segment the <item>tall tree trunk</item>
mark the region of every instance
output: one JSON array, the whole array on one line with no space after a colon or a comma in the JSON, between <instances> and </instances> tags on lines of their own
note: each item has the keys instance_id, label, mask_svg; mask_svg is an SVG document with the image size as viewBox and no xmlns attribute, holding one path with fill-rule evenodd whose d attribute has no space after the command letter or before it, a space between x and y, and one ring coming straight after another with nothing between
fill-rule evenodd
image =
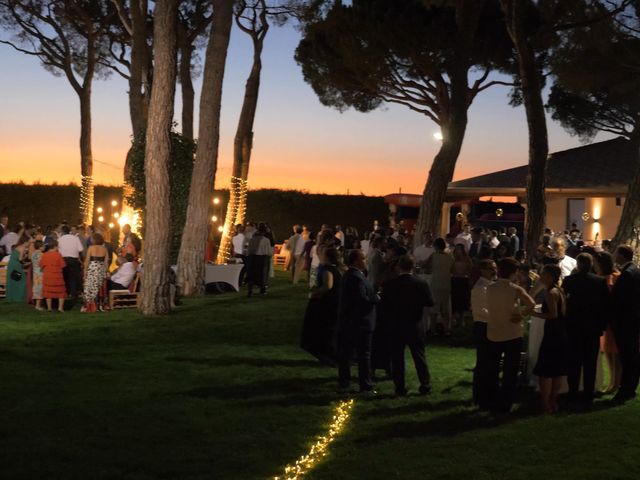
<instances>
[{"instance_id":1,"label":"tall tree trunk","mask_svg":"<svg viewBox=\"0 0 640 480\"><path fill-rule=\"evenodd\" d=\"M230 193L224 227L217 257L217 263L223 263L231 257L231 238L235 225L244 223L246 212L246 201L248 182L248 175L253 144L253 129L259 94L262 64L261 57L263 41L254 42L254 52L252 68L246 82L243 104L234 142L234 158L230 184Z\"/></svg>"},{"instance_id":2,"label":"tall tree trunk","mask_svg":"<svg viewBox=\"0 0 640 480\"><path fill-rule=\"evenodd\" d=\"M131 31L131 45L130 72L128 84L129 88L128 96L129 102L129 110L133 136L135 138L144 133L147 127L147 121L149 106L150 83L152 72L153 59L148 42L148 31L147 20L148 0L131 0L129 3ZM130 157L128 153L125 160L124 172L122 211L122 218L126 219L132 224L133 230L138 231L134 221L138 214L126 199L133 195L133 188L127 181L131 173Z\"/></svg>"},{"instance_id":3,"label":"tall tree trunk","mask_svg":"<svg viewBox=\"0 0 640 480\"><path fill-rule=\"evenodd\" d=\"M134 137L146 130L147 120L149 101L149 71L151 60L149 56L149 47L147 41L147 0L131 0L130 9L132 32L131 37L131 55L129 83L129 107L133 133Z\"/></svg>"},{"instance_id":4,"label":"tall tree trunk","mask_svg":"<svg viewBox=\"0 0 640 480\"><path fill-rule=\"evenodd\" d=\"M191 64L193 52L193 46L188 40L185 35L180 35L180 58L179 77L181 86L182 106L182 136L190 140L194 140L194 90L191 72Z\"/></svg>"},{"instance_id":5,"label":"tall tree trunk","mask_svg":"<svg viewBox=\"0 0 640 480\"><path fill-rule=\"evenodd\" d=\"M80 143L81 165L80 213L82 222L89 225L93 223L94 192L93 175L92 138L91 97L91 81L90 79L79 93L80 107L80 120L81 126Z\"/></svg>"},{"instance_id":6,"label":"tall tree trunk","mask_svg":"<svg viewBox=\"0 0 640 480\"><path fill-rule=\"evenodd\" d=\"M612 243L614 248L620 245L630 244L637 239L635 229L640 228L640 154L636 164L634 175L629 184L622 213L618 227ZM635 146L638 150L638 139L634 139ZM640 248L640 245L636 245L636 248Z\"/></svg>"},{"instance_id":7,"label":"tall tree trunk","mask_svg":"<svg viewBox=\"0 0 640 480\"><path fill-rule=\"evenodd\" d=\"M176 32L178 0L166 0L157 2L154 23L154 52L156 76L152 90L146 139L145 162L145 179L146 197L145 220L145 260L142 281L142 298L140 309L143 314L164 314L170 312L169 281L170 212L170 188L168 168L170 157L171 141L170 137L175 89L176 65Z\"/></svg>"},{"instance_id":8,"label":"tall tree trunk","mask_svg":"<svg viewBox=\"0 0 640 480\"><path fill-rule=\"evenodd\" d=\"M467 69L461 66L456 71L451 73L451 93L449 101L441 100L440 103L448 103L449 109L442 121L441 130L443 138L441 147L433 161L421 200L416 232L414 239L419 243L424 231L443 235L448 232L440 232L442 208L445 201L448 185L453 179L456 163L462 147L468 121L468 96Z\"/></svg>"},{"instance_id":9,"label":"tall tree trunk","mask_svg":"<svg viewBox=\"0 0 640 480\"><path fill-rule=\"evenodd\" d=\"M525 235L525 248L531 259L539 244L545 226L546 216L546 174L548 155L548 137L542 90L541 73L538 67L533 46L527 36L525 21L527 2L523 0L501 0L502 7L506 18L507 28L515 47L517 54L522 93L527 120L529 136L529 169L527 177L527 201Z\"/></svg>"},{"instance_id":10,"label":"tall tree trunk","mask_svg":"<svg viewBox=\"0 0 640 480\"><path fill-rule=\"evenodd\" d=\"M208 222L217 164L220 129L220 114L224 74L233 14L233 0L215 0L213 4L215 13L205 60L202 91L200 101L199 138L193 172L186 220L178 260L177 285L183 295L201 294L204 286L205 249L208 231Z\"/></svg>"}]
</instances>

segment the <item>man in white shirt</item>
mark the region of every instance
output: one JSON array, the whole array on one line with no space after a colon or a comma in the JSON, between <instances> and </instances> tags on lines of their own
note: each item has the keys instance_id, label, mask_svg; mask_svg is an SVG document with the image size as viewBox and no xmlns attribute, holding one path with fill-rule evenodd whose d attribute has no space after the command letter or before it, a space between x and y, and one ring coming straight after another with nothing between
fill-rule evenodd
<instances>
[{"instance_id":1,"label":"man in white shirt","mask_svg":"<svg viewBox=\"0 0 640 480\"><path fill-rule=\"evenodd\" d=\"M134 258L132 254L128 253L123 260L122 256L117 260L122 263L114 273L113 273L108 281L108 290L126 290L128 289L136 274L137 270L135 263L133 262Z\"/></svg>"},{"instance_id":2,"label":"man in white shirt","mask_svg":"<svg viewBox=\"0 0 640 480\"><path fill-rule=\"evenodd\" d=\"M244 259L245 255L244 254L245 238L244 231L244 227L240 224L236 226L236 234L232 238L232 242L233 254L235 258L239 258Z\"/></svg>"},{"instance_id":3,"label":"man in white shirt","mask_svg":"<svg viewBox=\"0 0 640 480\"><path fill-rule=\"evenodd\" d=\"M469 254L469 250L472 243L471 231L471 227L468 223L463 226L463 231L458 234L455 239L455 244L461 244L465 247L465 251Z\"/></svg>"},{"instance_id":4,"label":"man in white shirt","mask_svg":"<svg viewBox=\"0 0 640 480\"><path fill-rule=\"evenodd\" d=\"M474 337L476 344L476 365L474 369L473 382L473 401L483 410L490 408L490 399L488 395L487 380L488 376L487 367L488 350L487 331L488 312L487 303L487 287L491 285L495 280L497 270L497 266L493 260L486 259L478 261L478 265L480 272L480 277L474 286L471 292L471 308L473 316L473 327Z\"/></svg>"},{"instance_id":5,"label":"man in white shirt","mask_svg":"<svg viewBox=\"0 0 640 480\"><path fill-rule=\"evenodd\" d=\"M433 246L433 234L430 232L425 232L423 235L423 243L419 246L414 249L413 255L415 263L418 268L425 268L427 261L435 251L435 249Z\"/></svg>"},{"instance_id":6,"label":"man in white shirt","mask_svg":"<svg viewBox=\"0 0 640 480\"><path fill-rule=\"evenodd\" d=\"M559 265L561 270L561 278L563 279L573 273L577 266L576 259L572 258L565 254L566 250L566 243L564 239L560 237L557 237L552 240L551 245L552 248L558 257L559 261Z\"/></svg>"},{"instance_id":7,"label":"man in white shirt","mask_svg":"<svg viewBox=\"0 0 640 480\"><path fill-rule=\"evenodd\" d=\"M512 258L504 258L498 262L498 281L487 287L487 336L488 344L487 363L487 394L490 399L490 410L499 413L509 413L516 398L517 382L523 338L523 319L533 311L535 303L523 288L514 283L518 267L518 263ZM503 374L500 382L499 367L501 358L503 361Z\"/></svg>"},{"instance_id":8,"label":"man in white shirt","mask_svg":"<svg viewBox=\"0 0 640 480\"><path fill-rule=\"evenodd\" d=\"M80 240L77 236L70 233L70 229L68 225L64 225L60 228L62 234L58 240L58 248L65 261L66 266L63 270L63 274L67 291L71 298L76 298L79 292L82 288L82 279L81 256L84 249Z\"/></svg>"},{"instance_id":9,"label":"man in white shirt","mask_svg":"<svg viewBox=\"0 0 640 480\"><path fill-rule=\"evenodd\" d=\"M13 229L13 230L4 234L0 240L0 247L4 252L5 255L11 255L13 247L17 244L21 234L23 230L23 227L17 224Z\"/></svg>"},{"instance_id":10,"label":"man in white shirt","mask_svg":"<svg viewBox=\"0 0 640 480\"><path fill-rule=\"evenodd\" d=\"M304 263L305 261L303 255L305 244L306 242L303 236L303 231L302 227L297 227L295 236L293 237L297 237L292 253L293 255L293 285L297 284L299 279L300 279L304 270Z\"/></svg>"}]
</instances>

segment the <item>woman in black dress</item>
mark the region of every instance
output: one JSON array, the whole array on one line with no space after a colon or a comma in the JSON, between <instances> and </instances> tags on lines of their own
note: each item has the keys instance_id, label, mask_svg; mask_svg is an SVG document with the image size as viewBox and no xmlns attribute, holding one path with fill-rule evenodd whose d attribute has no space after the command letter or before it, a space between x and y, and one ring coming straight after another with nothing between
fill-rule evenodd
<instances>
[{"instance_id":1,"label":"woman in black dress","mask_svg":"<svg viewBox=\"0 0 640 480\"><path fill-rule=\"evenodd\" d=\"M567 376L568 366L568 347L565 314L566 314L566 300L563 292L559 286L561 271L559 265L547 265L542 269L541 280L547 290L541 313L535 315L545 319L544 333L539 352L538 361L533 372L539 379L542 407L546 413L555 413L559 409L557 399L558 393L562 385L562 377Z\"/></svg>"},{"instance_id":2,"label":"woman in black dress","mask_svg":"<svg viewBox=\"0 0 640 480\"><path fill-rule=\"evenodd\" d=\"M318 269L317 278L317 288L312 292L306 311L301 338L301 344L302 348L312 354L322 362L328 364L334 364L336 360L336 332L338 312L338 301L342 274L339 265L339 254L337 249L332 247L317 250L321 263Z\"/></svg>"}]
</instances>

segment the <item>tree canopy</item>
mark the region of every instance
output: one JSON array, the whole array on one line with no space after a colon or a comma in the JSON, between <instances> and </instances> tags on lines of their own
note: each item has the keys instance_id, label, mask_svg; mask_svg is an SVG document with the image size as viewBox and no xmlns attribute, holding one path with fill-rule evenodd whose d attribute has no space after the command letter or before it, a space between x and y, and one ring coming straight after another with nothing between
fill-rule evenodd
<instances>
[{"instance_id":1,"label":"tree canopy","mask_svg":"<svg viewBox=\"0 0 640 480\"><path fill-rule=\"evenodd\" d=\"M352 107L361 112L368 112L387 102L400 104L425 115L438 124L443 123L447 110L451 76L455 69L475 67L479 70L476 80L469 86L467 102L470 104L479 92L501 81L488 79L490 72L495 69L509 70L512 56L510 43L503 24L499 5L493 1L479 2L477 27L470 32L461 31L462 26L458 22L456 9L442 1L426 6L419 0L354 0L350 6L338 1L319 19L306 23L295 57L301 66L305 80L311 85L323 104L342 110ZM471 50L460 51L461 35L472 35Z\"/></svg>"}]
</instances>

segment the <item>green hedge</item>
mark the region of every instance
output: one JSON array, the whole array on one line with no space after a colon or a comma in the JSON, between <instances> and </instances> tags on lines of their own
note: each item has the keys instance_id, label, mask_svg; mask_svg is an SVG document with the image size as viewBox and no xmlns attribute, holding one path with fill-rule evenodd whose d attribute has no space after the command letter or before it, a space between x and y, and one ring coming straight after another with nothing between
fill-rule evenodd
<instances>
[{"instance_id":1,"label":"green hedge","mask_svg":"<svg viewBox=\"0 0 640 480\"><path fill-rule=\"evenodd\" d=\"M324 223L332 225L355 226L361 234L372 229L373 220L378 220L384 225L388 216L388 209L381 197L370 197L357 195L337 195L309 194L297 191L264 189L251 191L248 195L248 219L255 221L268 221L272 226L277 240L281 241L290 235L291 226L296 223L308 225L312 230L320 227ZM63 220L73 223L77 222L79 216L78 209L79 187L75 185L50 185L0 184L0 211L6 211L10 218L10 225L19 219L39 225L55 224ZM95 190L96 206L107 207L113 199L121 202L121 191L119 187L96 186ZM212 209L221 221L226 211L227 191L219 191L215 194L221 199L221 203Z\"/></svg>"}]
</instances>

